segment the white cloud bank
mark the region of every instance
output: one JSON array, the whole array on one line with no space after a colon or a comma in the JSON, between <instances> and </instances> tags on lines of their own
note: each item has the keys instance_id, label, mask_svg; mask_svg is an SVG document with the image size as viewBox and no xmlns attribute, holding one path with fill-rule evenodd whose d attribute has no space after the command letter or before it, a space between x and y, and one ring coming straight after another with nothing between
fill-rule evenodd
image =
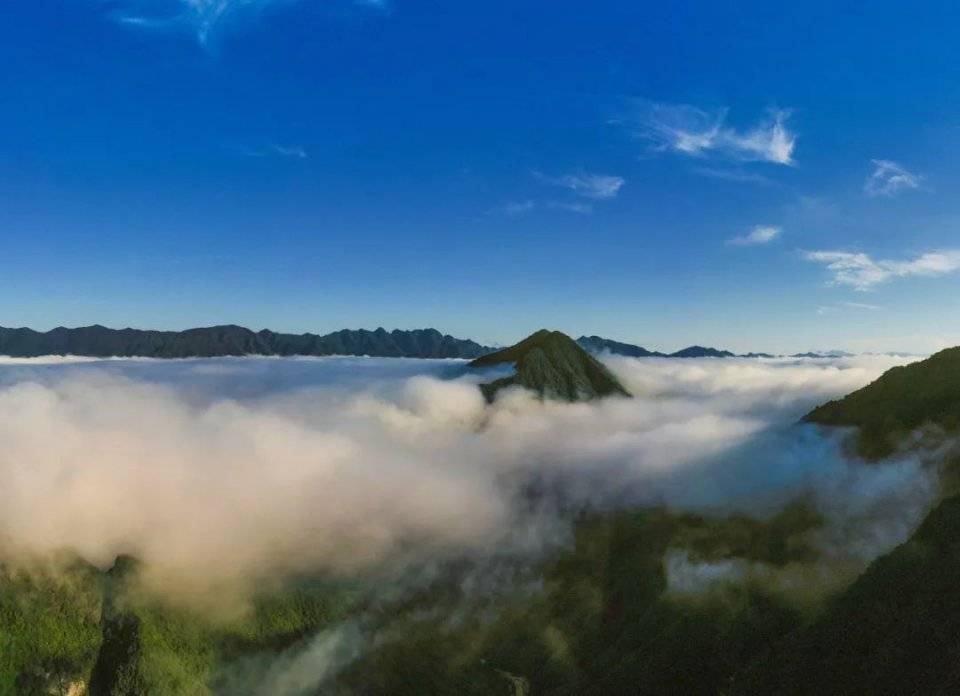
<instances>
[{"instance_id":1,"label":"white cloud bank","mask_svg":"<svg viewBox=\"0 0 960 696\"><path fill-rule=\"evenodd\" d=\"M791 424L811 406L861 386L903 359L865 357L827 361L675 360L608 358L609 365L638 397L572 405L539 402L522 392L509 392L490 407L470 379L410 374L416 361L242 359L198 361L14 365L0 366L0 490L0 558L20 553L45 554L67 547L106 567L121 552L144 559L153 586L195 601L226 600L259 583L303 572L351 574L466 554L525 553L555 542L566 523L555 514L532 513L522 491L532 477L562 489L564 499L579 505L665 504L696 510L769 510L806 491L819 491L825 509L847 530L859 529L879 552L908 532L930 494L929 480L914 464L862 465L843 459L837 440ZM895 490L872 484L892 467L911 481ZM845 496L870 498L871 518L862 525L856 503L834 504ZM885 503L890 513L881 521L898 533L877 532L875 509ZM454 368L450 363L425 361L423 369L435 375Z\"/></svg>"},{"instance_id":2,"label":"white cloud bank","mask_svg":"<svg viewBox=\"0 0 960 696\"><path fill-rule=\"evenodd\" d=\"M790 111L771 108L766 118L750 129L739 130L727 124L727 109L708 111L693 106L647 102L640 102L629 122L636 136L651 142L656 150L671 151L690 156L699 157L713 154L736 160L765 162L791 166L797 137L787 126Z\"/></svg>"},{"instance_id":3,"label":"white cloud bank","mask_svg":"<svg viewBox=\"0 0 960 696\"><path fill-rule=\"evenodd\" d=\"M919 188L923 179L921 175L910 172L900 165L893 161L875 159L871 161L874 167L873 171L867 178L864 184L864 191L869 197L884 196L890 197L907 190L914 190Z\"/></svg>"},{"instance_id":4,"label":"white cloud bank","mask_svg":"<svg viewBox=\"0 0 960 696\"><path fill-rule=\"evenodd\" d=\"M804 258L809 261L822 264L833 274L832 284L849 286L859 291L866 291L894 279L914 276L925 277L937 277L953 273L960 270L960 250L949 249L924 253L907 260L874 259L866 253L839 251L813 251L804 253Z\"/></svg>"},{"instance_id":5,"label":"white cloud bank","mask_svg":"<svg viewBox=\"0 0 960 696\"><path fill-rule=\"evenodd\" d=\"M766 244L775 240L781 236L783 230L779 227L771 226L757 225L747 234L731 238L726 243L736 246L753 246Z\"/></svg>"}]
</instances>

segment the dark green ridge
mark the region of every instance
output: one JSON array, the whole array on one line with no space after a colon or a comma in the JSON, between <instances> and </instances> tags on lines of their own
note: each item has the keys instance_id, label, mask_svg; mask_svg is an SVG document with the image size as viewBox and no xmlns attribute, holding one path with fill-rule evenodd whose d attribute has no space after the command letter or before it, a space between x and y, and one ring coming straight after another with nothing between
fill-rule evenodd
<instances>
[{"instance_id":1,"label":"dark green ridge","mask_svg":"<svg viewBox=\"0 0 960 696\"><path fill-rule=\"evenodd\" d=\"M960 495L943 500L905 543L873 562L864 574L832 603L814 623L795 632L755 660L726 694L821 694L825 695L872 694L944 694L960 692L960 646L956 640L960 632L960 511Z\"/></svg>"},{"instance_id":2,"label":"dark green ridge","mask_svg":"<svg viewBox=\"0 0 960 696\"><path fill-rule=\"evenodd\" d=\"M894 367L870 384L838 400L831 401L818 407L804 417L804 421L829 426L858 427L857 448L859 454L868 459L878 459L891 455L910 433L922 426L930 424L938 426L949 432L960 431L960 347L943 350L927 359L909 365Z\"/></svg>"},{"instance_id":3,"label":"dark green ridge","mask_svg":"<svg viewBox=\"0 0 960 696\"><path fill-rule=\"evenodd\" d=\"M540 330L522 341L508 348L476 359L470 363L470 367L479 368L514 363L516 374L480 386L486 397L491 402L499 389L511 386L520 386L535 392L541 397L569 401L583 401L614 395L630 397L629 393L611 372L568 336L558 331Z\"/></svg>"},{"instance_id":4,"label":"dark green ridge","mask_svg":"<svg viewBox=\"0 0 960 696\"><path fill-rule=\"evenodd\" d=\"M94 357L132 357L177 358L257 355L268 356L317 356L338 355L421 358L472 358L488 353L493 349L469 340L458 339L433 329L387 331L382 328L375 330L343 330L324 335L278 333L267 330L256 332L240 326L230 325L190 329L183 331L162 331L129 329L112 329L96 325L71 329L60 327L47 332L39 332L26 328L13 329L0 327L0 354L15 357L35 357L45 355L70 355Z\"/></svg>"}]
</instances>

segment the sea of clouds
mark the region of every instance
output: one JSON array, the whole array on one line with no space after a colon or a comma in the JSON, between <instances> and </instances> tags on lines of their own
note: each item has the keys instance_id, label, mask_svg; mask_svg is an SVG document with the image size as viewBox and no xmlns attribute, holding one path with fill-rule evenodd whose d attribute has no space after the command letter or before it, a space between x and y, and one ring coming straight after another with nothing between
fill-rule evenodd
<instances>
[{"instance_id":1,"label":"sea of clouds","mask_svg":"<svg viewBox=\"0 0 960 696\"><path fill-rule=\"evenodd\" d=\"M636 397L583 404L543 403L520 391L504 392L493 405L486 403L463 362L356 358L242 358L179 360L0 359L0 558L50 554L68 549L105 568L122 552L142 558L154 586L179 597L202 600L237 595L272 579L315 572L354 576L419 561L499 553L535 554L562 541L567 525L563 510L660 504L684 510L770 514L799 495L807 496L828 520L817 541L825 554L862 564L904 539L937 493L931 468L915 457L869 465L844 456L843 433L825 433L796 421L813 406L864 385L906 358L870 356L824 360L633 359L608 356L603 359ZM735 563L710 568L677 552L664 560L672 586L682 592L717 577L736 578L750 570ZM531 486L540 492L532 505Z\"/></svg>"}]
</instances>

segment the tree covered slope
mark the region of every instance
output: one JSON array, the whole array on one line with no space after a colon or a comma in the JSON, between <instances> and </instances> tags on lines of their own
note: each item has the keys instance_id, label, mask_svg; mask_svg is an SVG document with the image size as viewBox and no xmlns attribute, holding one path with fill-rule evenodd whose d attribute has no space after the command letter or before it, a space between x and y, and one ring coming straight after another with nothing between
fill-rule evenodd
<instances>
[{"instance_id":1,"label":"tree covered slope","mask_svg":"<svg viewBox=\"0 0 960 696\"><path fill-rule=\"evenodd\" d=\"M478 368L512 364L517 368L515 374L482 386L485 395L490 401L500 389L511 386L520 386L533 391L542 397L568 401L581 401L614 395L631 396L610 371L582 348L572 339L561 332L541 330L511 347L476 359L470 363L471 367Z\"/></svg>"},{"instance_id":2,"label":"tree covered slope","mask_svg":"<svg viewBox=\"0 0 960 696\"><path fill-rule=\"evenodd\" d=\"M815 409L805 416L805 421L830 426L847 426L859 428L857 447L860 454L869 459L878 459L892 454L905 437L923 425L936 425L948 431L956 431L960 426L960 347L944 350L924 360L909 365L892 368L871 384L838 400L831 401Z\"/></svg>"},{"instance_id":3,"label":"tree covered slope","mask_svg":"<svg viewBox=\"0 0 960 696\"><path fill-rule=\"evenodd\" d=\"M811 625L798 631L761 657L738 680L737 694L943 694L960 692L960 528L960 495L941 501L907 542L880 558Z\"/></svg>"}]
</instances>

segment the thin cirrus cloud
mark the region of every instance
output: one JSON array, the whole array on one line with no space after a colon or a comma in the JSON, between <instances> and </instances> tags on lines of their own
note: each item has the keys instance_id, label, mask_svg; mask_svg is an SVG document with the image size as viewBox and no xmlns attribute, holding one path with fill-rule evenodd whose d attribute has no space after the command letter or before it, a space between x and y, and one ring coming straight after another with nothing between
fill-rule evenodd
<instances>
[{"instance_id":1,"label":"thin cirrus cloud","mask_svg":"<svg viewBox=\"0 0 960 696\"><path fill-rule=\"evenodd\" d=\"M308 159L309 155L303 147L294 145L287 145L271 144L266 146L258 148L250 147L241 147L237 148L237 152L245 157L262 158L273 157L295 159Z\"/></svg>"},{"instance_id":2,"label":"thin cirrus cloud","mask_svg":"<svg viewBox=\"0 0 960 696\"><path fill-rule=\"evenodd\" d=\"M567 190L572 194L569 200L536 200L528 199L512 201L493 210L509 217L519 217L538 210L567 212L585 215L591 214L594 210L594 203L613 200L618 196L626 181L623 177L611 175L582 172L557 176L550 176L534 170L533 175L540 183Z\"/></svg>"},{"instance_id":3,"label":"thin cirrus cloud","mask_svg":"<svg viewBox=\"0 0 960 696\"><path fill-rule=\"evenodd\" d=\"M865 194L872 197L881 196L891 197L903 191L919 189L924 177L918 174L909 171L901 165L890 160L874 159L870 161L875 167L864 183L864 190Z\"/></svg>"},{"instance_id":4,"label":"thin cirrus cloud","mask_svg":"<svg viewBox=\"0 0 960 696\"><path fill-rule=\"evenodd\" d=\"M509 217L517 217L522 216L533 211L537 208L536 202L531 200L524 200L522 201L515 201L509 202L495 209L494 212L499 212Z\"/></svg>"},{"instance_id":5,"label":"thin cirrus cloud","mask_svg":"<svg viewBox=\"0 0 960 696\"><path fill-rule=\"evenodd\" d=\"M907 260L874 259L866 253L838 251L819 251L805 252L803 256L806 260L824 265L832 274L831 284L848 286L860 291L866 291L897 278L912 277L937 277L957 272L960 268L960 250L949 249L924 253Z\"/></svg>"},{"instance_id":6,"label":"thin cirrus cloud","mask_svg":"<svg viewBox=\"0 0 960 696\"><path fill-rule=\"evenodd\" d=\"M727 244L735 246L754 246L767 244L775 240L781 236L783 230L779 227L773 226L757 225L746 234L728 239Z\"/></svg>"},{"instance_id":7,"label":"thin cirrus cloud","mask_svg":"<svg viewBox=\"0 0 960 696\"><path fill-rule=\"evenodd\" d=\"M774 181L762 174L752 171L747 171L738 167L729 168L723 167L695 166L692 171L702 176L714 179L739 183L748 183L769 186L774 185Z\"/></svg>"},{"instance_id":8,"label":"thin cirrus cloud","mask_svg":"<svg viewBox=\"0 0 960 696\"><path fill-rule=\"evenodd\" d=\"M536 171L535 176L541 181L549 185L567 189L580 197L596 200L609 200L617 197L620 191L626 182L623 177L610 175L583 172L555 177L548 176Z\"/></svg>"},{"instance_id":9,"label":"thin cirrus cloud","mask_svg":"<svg viewBox=\"0 0 960 696\"><path fill-rule=\"evenodd\" d=\"M193 35L201 46L207 47L219 31L229 25L234 26L254 20L267 10L297 4L301 0L120 0L113 17L120 23L128 26L157 31L187 32ZM353 0L353 4L383 10L387 9L387 0Z\"/></svg>"},{"instance_id":10,"label":"thin cirrus cloud","mask_svg":"<svg viewBox=\"0 0 960 696\"><path fill-rule=\"evenodd\" d=\"M839 313L845 310L866 311L870 312L882 310L882 307L877 305L859 302L844 302L834 305L819 306L817 310L817 314L823 316Z\"/></svg>"},{"instance_id":11,"label":"thin cirrus cloud","mask_svg":"<svg viewBox=\"0 0 960 696\"><path fill-rule=\"evenodd\" d=\"M727 123L728 110L724 108L710 111L689 105L638 101L631 115L624 121L636 137L651 142L655 151L669 151L692 157L716 156L738 161L764 162L782 165L792 165L797 136L787 125L790 114L788 110L770 109L766 117L751 128L737 129Z\"/></svg>"},{"instance_id":12,"label":"thin cirrus cloud","mask_svg":"<svg viewBox=\"0 0 960 696\"><path fill-rule=\"evenodd\" d=\"M490 211L494 213L498 213L511 218L521 217L538 210L570 212L585 215L591 214L594 209L591 203L579 201L554 201L540 202L528 199L517 201L511 201Z\"/></svg>"}]
</instances>

